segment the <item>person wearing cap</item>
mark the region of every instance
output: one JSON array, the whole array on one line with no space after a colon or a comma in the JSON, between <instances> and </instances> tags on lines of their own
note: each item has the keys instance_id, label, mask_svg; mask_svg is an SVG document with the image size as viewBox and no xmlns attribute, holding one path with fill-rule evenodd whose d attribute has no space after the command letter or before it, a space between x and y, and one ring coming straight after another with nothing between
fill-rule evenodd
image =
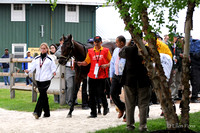
<instances>
[{"instance_id":1,"label":"person wearing cap","mask_svg":"<svg viewBox=\"0 0 200 133\"><path fill-rule=\"evenodd\" d=\"M65 69L65 81L66 85L65 83L66 87L65 86L66 90L66 103L70 106L72 105L73 99L73 95L75 88L75 70L71 68L73 68L73 64L72 62L73 58L70 58L68 62L67 62L65 66L66 66ZM63 37L61 37L59 41L60 44L56 52L55 51L55 55L58 59L61 55L61 46L63 45L64 41L63 42ZM76 104L78 104L77 102L76 100Z\"/></svg>"},{"instance_id":2,"label":"person wearing cap","mask_svg":"<svg viewBox=\"0 0 200 133\"><path fill-rule=\"evenodd\" d=\"M22 63L22 69L23 71L29 68L30 68L31 64L31 62L24 62L26 63ZM31 55L30 51L28 51L26 52L27 56L26 55L25 59L33 59L33 57ZM32 83L29 77L26 77L26 85L28 86L32 84Z\"/></svg>"},{"instance_id":3,"label":"person wearing cap","mask_svg":"<svg viewBox=\"0 0 200 133\"><path fill-rule=\"evenodd\" d=\"M101 98L103 105L104 108L103 115L106 115L108 112L108 105L105 93L104 94L105 85L105 81L107 77L108 79L108 68L110 65L109 63L112 57L108 48L105 48L101 46L102 42L102 38L99 36L95 36L94 39L94 48L89 49L85 60L81 62L79 60L77 63L78 66L88 66L86 65L90 64L90 70L88 74L89 80L89 100L91 111L90 116L87 118L93 118L97 117L96 101L95 99Z\"/></svg>"},{"instance_id":4,"label":"person wearing cap","mask_svg":"<svg viewBox=\"0 0 200 133\"><path fill-rule=\"evenodd\" d=\"M182 89L181 79L182 65L182 55L183 51L182 50L182 46L183 44L179 41L179 37L178 34L174 33L172 33L173 37L173 41L171 43L170 49L171 49L173 57L173 64L171 80L170 86L172 98L174 100L180 100L182 95L181 93Z\"/></svg>"},{"instance_id":5,"label":"person wearing cap","mask_svg":"<svg viewBox=\"0 0 200 133\"><path fill-rule=\"evenodd\" d=\"M89 38L87 42L87 43L91 43L89 44L94 45L94 41L93 38Z\"/></svg>"},{"instance_id":6,"label":"person wearing cap","mask_svg":"<svg viewBox=\"0 0 200 133\"><path fill-rule=\"evenodd\" d=\"M3 70L3 72L9 73L9 63L0 63L0 65ZM9 76L5 76L3 77L5 85L10 85L10 77ZM8 48L5 48L4 53L5 51L4 56L3 54L1 58L9 58L9 52Z\"/></svg>"}]
</instances>

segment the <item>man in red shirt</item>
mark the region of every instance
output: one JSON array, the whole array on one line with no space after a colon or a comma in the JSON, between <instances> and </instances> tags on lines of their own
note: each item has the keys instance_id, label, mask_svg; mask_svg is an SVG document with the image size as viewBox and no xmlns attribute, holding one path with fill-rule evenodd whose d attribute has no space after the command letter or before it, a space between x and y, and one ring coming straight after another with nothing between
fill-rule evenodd
<instances>
[{"instance_id":1,"label":"man in red shirt","mask_svg":"<svg viewBox=\"0 0 200 133\"><path fill-rule=\"evenodd\" d=\"M91 109L91 113L89 117L87 118L93 118L97 117L96 103L96 99L101 99L104 108L103 115L106 115L108 112L108 105L105 93L104 94L105 85L105 81L107 77L108 79L108 68L110 65L111 55L109 49L101 46L102 42L102 40L100 36L95 36L94 39L94 48L89 49L85 60L82 62L77 62L78 66L86 66L89 64L91 64L89 74L88 72L89 82L89 101Z\"/></svg>"}]
</instances>

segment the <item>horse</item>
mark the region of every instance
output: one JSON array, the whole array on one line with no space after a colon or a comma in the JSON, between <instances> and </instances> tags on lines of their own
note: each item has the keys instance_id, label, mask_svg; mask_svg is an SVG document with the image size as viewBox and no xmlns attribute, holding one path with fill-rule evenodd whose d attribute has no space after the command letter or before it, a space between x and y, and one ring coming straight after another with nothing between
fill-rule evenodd
<instances>
[{"instance_id":1,"label":"horse","mask_svg":"<svg viewBox=\"0 0 200 133\"><path fill-rule=\"evenodd\" d=\"M90 69L90 64L86 66L78 66L76 62L79 61L84 61L87 55L88 49L93 48L94 46L90 44L83 44L77 41L73 40L72 41L72 36L71 34L67 36L64 36L63 34L63 40L64 42L61 48L61 57L60 57L58 62L62 65L65 65L70 58L73 57L75 58L74 68L75 72L75 88L74 92L72 105L70 106L70 110L67 116L69 118L73 117L72 116L72 113L74 109L75 101L76 100L78 91L80 87L80 83L84 80L82 79L86 79ZM116 47L115 43L111 42L106 42L101 46L109 48L110 52L113 53L113 52Z\"/></svg>"}]
</instances>

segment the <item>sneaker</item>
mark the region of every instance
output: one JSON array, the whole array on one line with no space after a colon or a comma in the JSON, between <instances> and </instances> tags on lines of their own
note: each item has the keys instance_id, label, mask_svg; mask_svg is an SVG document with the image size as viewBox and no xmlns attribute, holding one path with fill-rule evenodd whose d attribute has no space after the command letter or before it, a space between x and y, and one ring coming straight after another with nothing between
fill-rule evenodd
<instances>
[{"instance_id":1,"label":"sneaker","mask_svg":"<svg viewBox=\"0 0 200 133\"><path fill-rule=\"evenodd\" d=\"M91 115L86 118L96 118L98 116L94 115Z\"/></svg>"},{"instance_id":2,"label":"sneaker","mask_svg":"<svg viewBox=\"0 0 200 133\"><path fill-rule=\"evenodd\" d=\"M39 119L39 117L35 111L33 114L33 116L36 118L34 119Z\"/></svg>"},{"instance_id":3,"label":"sneaker","mask_svg":"<svg viewBox=\"0 0 200 133\"><path fill-rule=\"evenodd\" d=\"M105 108L103 112L103 115L107 115L108 111L109 113L109 108Z\"/></svg>"},{"instance_id":4,"label":"sneaker","mask_svg":"<svg viewBox=\"0 0 200 133\"><path fill-rule=\"evenodd\" d=\"M128 126L125 128L129 131L133 131L135 128L135 126Z\"/></svg>"}]
</instances>

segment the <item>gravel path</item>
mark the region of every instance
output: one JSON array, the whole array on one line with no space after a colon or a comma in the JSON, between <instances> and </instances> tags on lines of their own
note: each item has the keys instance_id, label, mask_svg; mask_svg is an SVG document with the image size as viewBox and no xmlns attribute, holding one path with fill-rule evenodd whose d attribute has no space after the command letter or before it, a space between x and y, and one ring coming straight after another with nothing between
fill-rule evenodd
<instances>
[{"instance_id":1,"label":"gravel path","mask_svg":"<svg viewBox=\"0 0 200 133\"><path fill-rule=\"evenodd\" d=\"M97 130L104 129L111 127L114 127L120 125L125 124L122 120L117 118L118 113L116 111L114 106L111 106L110 111L106 116L100 115L99 114L97 118L91 119L86 118L90 114L90 110L75 109L73 113L73 117L71 118L66 118L66 116L68 112L68 110L64 109L63 110L51 111L51 117L49 118L42 118L42 117L37 120L33 117L31 112L7 111L9 110L1 109L0 107L0 133L75 133L79 132L80 133L93 132ZM151 106L150 107L150 119L160 118L160 112L161 114L160 105L153 105ZM195 112L200 111L200 104L190 104L191 111L189 112ZM138 108L136 108L136 113L135 117L137 123L138 119ZM180 114L180 110L178 108L179 104L176 104L177 108L177 113Z\"/></svg>"}]
</instances>

